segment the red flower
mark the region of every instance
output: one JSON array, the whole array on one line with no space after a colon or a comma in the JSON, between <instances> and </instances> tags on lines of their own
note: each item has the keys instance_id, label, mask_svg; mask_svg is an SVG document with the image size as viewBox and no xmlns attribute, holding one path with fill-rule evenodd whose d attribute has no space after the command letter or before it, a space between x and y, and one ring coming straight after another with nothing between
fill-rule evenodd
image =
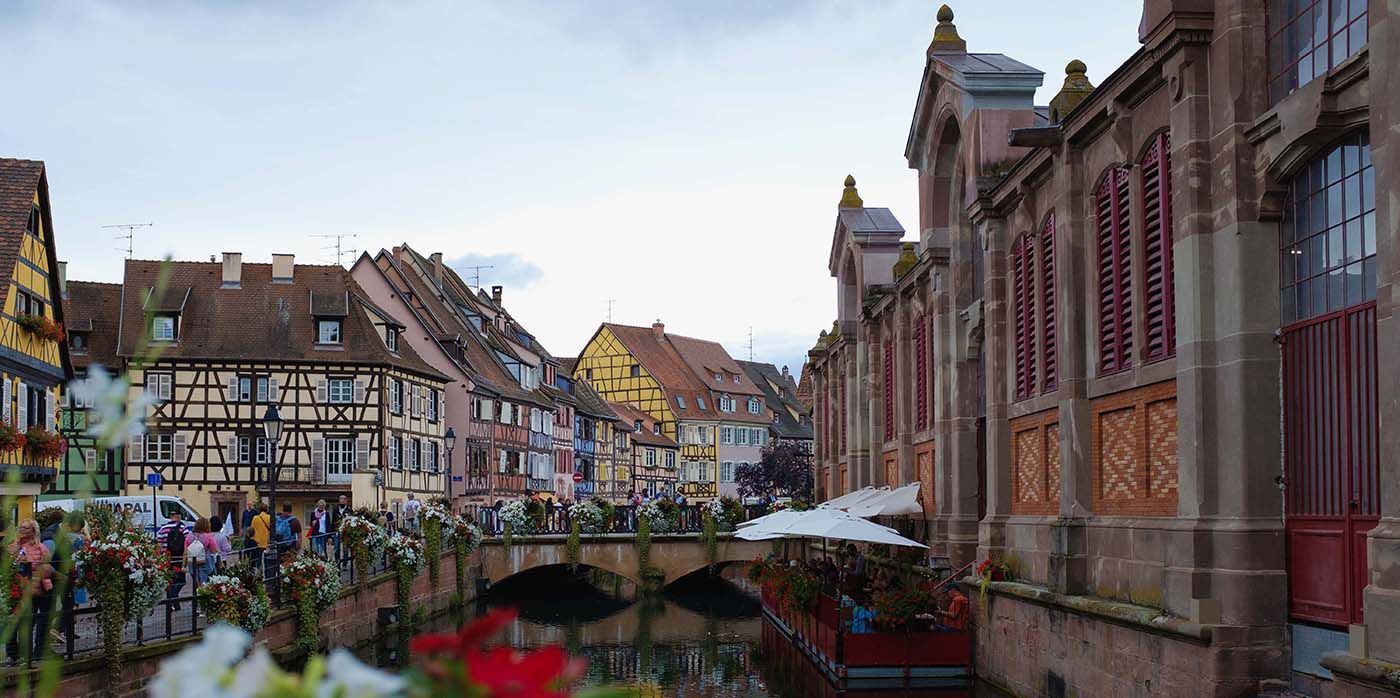
<instances>
[{"instance_id":1,"label":"red flower","mask_svg":"<svg viewBox=\"0 0 1400 698\"><path fill-rule=\"evenodd\" d=\"M486 639L502 630L515 620L517 613L515 609L505 609L492 612L463 627L455 635L450 633L423 635L413 638L410 644L410 652L414 654L431 654L452 653L464 660L477 651Z\"/></svg>"},{"instance_id":2,"label":"red flower","mask_svg":"<svg viewBox=\"0 0 1400 698\"><path fill-rule=\"evenodd\" d=\"M571 659L561 647L550 646L528 653L522 653L510 647L499 647L478 656L475 661L468 661L467 672L470 681L487 689L492 698L566 698L569 694L568 687L583 675L587 663L580 659Z\"/></svg>"}]
</instances>

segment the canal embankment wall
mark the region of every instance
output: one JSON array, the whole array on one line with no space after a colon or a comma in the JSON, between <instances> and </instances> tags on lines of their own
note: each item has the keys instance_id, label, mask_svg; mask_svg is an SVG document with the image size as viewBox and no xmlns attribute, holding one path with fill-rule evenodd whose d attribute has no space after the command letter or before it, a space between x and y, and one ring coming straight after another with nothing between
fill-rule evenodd
<instances>
[{"instance_id":1,"label":"canal embankment wall","mask_svg":"<svg viewBox=\"0 0 1400 698\"><path fill-rule=\"evenodd\" d=\"M146 685L156 674L162 661L199 639L197 635L128 647L124 656L122 673L113 683L107 669L107 661L99 651L92 655L62 662L62 677L54 698L82 698L105 695L138 697L146 695ZM396 603L395 575L391 572L371 577L363 586L344 586L336 603L321 615L317 635L322 647L354 647L374 640L385 629L380 624L380 609L394 607ZM437 586L433 588L426 570L414 578L411 595L414 612L429 616L448 611L457 600L455 553L445 553L441 560L441 576ZM267 624L255 637L255 643L264 645L281 661L295 661L299 653L295 649L297 630L295 609L289 607L273 611ZM479 552L471 556L462 604L476 599L475 579L479 568ZM10 674L4 683L2 693L14 696L17 674ZM30 672L31 686L38 678L38 668Z\"/></svg>"}]
</instances>

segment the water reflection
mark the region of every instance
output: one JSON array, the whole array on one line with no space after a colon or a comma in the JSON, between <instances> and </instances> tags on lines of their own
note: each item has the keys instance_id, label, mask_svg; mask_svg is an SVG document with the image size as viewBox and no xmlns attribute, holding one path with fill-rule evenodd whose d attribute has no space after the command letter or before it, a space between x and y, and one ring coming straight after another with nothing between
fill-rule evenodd
<instances>
[{"instance_id":1,"label":"water reflection","mask_svg":"<svg viewBox=\"0 0 1400 698\"><path fill-rule=\"evenodd\" d=\"M520 615L501 640L521 649L555 643L588 660L585 685L628 686L641 696L748 698L790 698L838 695L816 668L762 618L760 604L750 593L722 579L700 575L678 582L660 596L632 602L617 599L604 591L610 586L587 574L570 575L562 569L521 575L495 588L473 612L482 613L496 607L516 607ZM849 698L967 698L968 691L921 692L885 691L841 694ZM398 666L406 655L406 640L391 640L364 654L384 666ZM463 619L450 614L430 621L423 631L455 630ZM994 696L979 689L975 694L979 698Z\"/></svg>"}]
</instances>

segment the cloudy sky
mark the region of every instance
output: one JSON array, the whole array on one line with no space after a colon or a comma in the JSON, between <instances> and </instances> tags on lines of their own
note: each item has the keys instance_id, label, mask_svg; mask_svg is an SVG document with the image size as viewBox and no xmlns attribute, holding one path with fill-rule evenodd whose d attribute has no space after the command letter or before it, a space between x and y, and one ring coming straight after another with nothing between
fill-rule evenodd
<instances>
[{"instance_id":1,"label":"cloudy sky","mask_svg":"<svg viewBox=\"0 0 1400 698\"><path fill-rule=\"evenodd\" d=\"M298 261L334 262L329 235L352 234L345 247L373 251L406 240L423 251L441 251L460 268L483 264L482 284L504 284L506 304L558 356L574 355L613 303L614 320L639 325L661 318L671 331L719 340L745 359L751 327L755 358L797 367L817 334L834 316L834 284L824 267L843 177L854 173L867 206L888 206L911 232L916 229L915 178L901 157L937 4L928 0L492 0L440 2L90 2L22 0L0 4L0 61L11 68L11 96L0 124L0 155L41 159L48 165L60 257L70 261L70 278L116 281L126 245L103 225L153 222L135 233L136 257L200 260L225 251L242 251L247 261L267 261L273 252L296 253ZM1043 1L954 2L960 32L972 51L1005 53L1048 73L1037 103L1054 96L1070 58L1084 59L1095 84L1135 50L1140 3L1100 0L1067 13Z\"/></svg>"}]
</instances>

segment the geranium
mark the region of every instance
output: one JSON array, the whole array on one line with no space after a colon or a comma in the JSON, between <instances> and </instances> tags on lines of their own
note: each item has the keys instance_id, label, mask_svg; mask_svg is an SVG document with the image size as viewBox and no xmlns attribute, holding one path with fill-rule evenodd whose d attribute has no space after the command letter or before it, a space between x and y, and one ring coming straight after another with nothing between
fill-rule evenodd
<instances>
[{"instance_id":1,"label":"geranium","mask_svg":"<svg viewBox=\"0 0 1400 698\"><path fill-rule=\"evenodd\" d=\"M355 569L355 578L362 585L366 582L369 575L371 560L379 555L387 541L388 536L383 527L378 525L376 516L372 512L358 510L342 517L338 528L342 541L350 550Z\"/></svg>"},{"instance_id":2,"label":"geranium","mask_svg":"<svg viewBox=\"0 0 1400 698\"><path fill-rule=\"evenodd\" d=\"M587 533L602 533L606 528L603 510L591 501L583 501L573 506L569 511L571 517L578 522L581 531Z\"/></svg>"},{"instance_id":3,"label":"geranium","mask_svg":"<svg viewBox=\"0 0 1400 698\"><path fill-rule=\"evenodd\" d=\"M503 545L508 550L514 534L526 534L533 530L534 521L524 500L514 500L503 504L499 512L499 517L504 526L503 535Z\"/></svg>"},{"instance_id":4,"label":"geranium","mask_svg":"<svg viewBox=\"0 0 1400 698\"><path fill-rule=\"evenodd\" d=\"M13 452L22 449L25 445L25 435L15 427L7 423L0 422L0 451L9 452Z\"/></svg>"},{"instance_id":5,"label":"geranium","mask_svg":"<svg viewBox=\"0 0 1400 698\"><path fill-rule=\"evenodd\" d=\"M62 342L66 337L63 325L43 316L34 314L21 314L16 319L16 323L23 329L39 338L55 342Z\"/></svg>"},{"instance_id":6,"label":"geranium","mask_svg":"<svg viewBox=\"0 0 1400 698\"><path fill-rule=\"evenodd\" d=\"M164 595L171 575L169 560L150 535L133 530L129 519L111 519L100 527L94 527L94 538L74 554L76 565L82 570L81 578L85 586L91 590L97 606L104 650L109 671L115 676L120 675L123 645L122 630L127 622L147 615Z\"/></svg>"},{"instance_id":7,"label":"geranium","mask_svg":"<svg viewBox=\"0 0 1400 698\"><path fill-rule=\"evenodd\" d=\"M36 425L28 429L24 436L24 450L30 456L38 460L56 459L62 457L67 449L67 442L63 437L56 433L48 431L42 427Z\"/></svg>"},{"instance_id":8,"label":"geranium","mask_svg":"<svg viewBox=\"0 0 1400 698\"><path fill-rule=\"evenodd\" d=\"M482 531L466 514L453 516L450 522L451 538L456 553L454 557L455 567L455 581L458 600L465 598L467 570L467 559L470 554L479 547L482 537Z\"/></svg>"},{"instance_id":9,"label":"geranium","mask_svg":"<svg viewBox=\"0 0 1400 698\"><path fill-rule=\"evenodd\" d=\"M269 600L262 584L250 585L242 578L225 575L213 575L197 589L197 598L207 617L214 622L221 622L240 627L254 634L265 626L270 612Z\"/></svg>"},{"instance_id":10,"label":"geranium","mask_svg":"<svg viewBox=\"0 0 1400 698\"><path fill-rule=\"evenodd\" d=\"M670 499L654 499L639 506L637 514L640 519L644 519L649 525L651 532L662 533L673 530L679 525L679 509Z\"/></svg>"},{"instance_id":11,"label":"geranium","mask_svg":"<svg viewBox=\"0 0 1400 698\"><path fill-rule=\"evenodd\" d=\"M340 578L338 570L329 562L313 555L303 555L283 564L281 569L283 589L297 610L297 644L307 651L314 651L317 643L317 631L320 615L339 598Z\"/></svg>"},{"instance_id":12,"label":"geranium","mask_svg":"<svg viewBox=\"0 0 1400 698\"><path fill-rule=\"evenodd\" d=\"M429 502L423 506L420 515L422 523L424 554L426 555L431 585L435 588L439 585L439 562L445 535L448 535L448 523L454 516L449 508L438 502Z\"/></svg>"},{"instance_id":13,"label":"geranium","mask_svg":"<svg viewBox=\"0 0 1400 698\"><path fill-rule=\"evenodd\" d=\"M872 601L876 616L881 626L890 630L900 630L908 628L918 614L925 613L931 609L932 599L923 586L910 590L896 590L886 589L878 590L873 594Z\"/></svg>"},{"instance_id":14,"label":"geranium","mask_svg":"<svg viewBox=\"0 0 1400 698\"><path fill-rule=\"evenodd\" d=\"M413 578L422 571L425 559L423 545L418 539L403 535L397 535L390 538L385 548L386 562L394 569L396 576L396 597L400 612L401 621L405 619L411 607L411 589Z\"/></svg>"},{"instance_id":15,"label":"geranium","mask_svg":"<svg viewBox=\"0 0 1400 698\"><path fill-rule=\"evenodd\" d=\"M483 650L483 643L511 623L517 614L512 610L495 611L464 627L458 633L419 636L410 643L410 653L432 655L435 660L424 669L421 680L430 695L491 696L513 696L536 698L566 698L586 669L586 662L571 657L559 646L549 646L525 653L507 645Z\"/></svg>"},{"instance_id":16,"label":"geranium","mask_svg":"<svg viewBox=\"0 0 1400 698\"><path fill-rule=\"evenodd\" d=\"M742 519L744 513L742 504L736 498L724 496L710 500L705 506L706 513L715 520L718 530L723 531L733 531Z\"/></svg>"}]
</instances>

